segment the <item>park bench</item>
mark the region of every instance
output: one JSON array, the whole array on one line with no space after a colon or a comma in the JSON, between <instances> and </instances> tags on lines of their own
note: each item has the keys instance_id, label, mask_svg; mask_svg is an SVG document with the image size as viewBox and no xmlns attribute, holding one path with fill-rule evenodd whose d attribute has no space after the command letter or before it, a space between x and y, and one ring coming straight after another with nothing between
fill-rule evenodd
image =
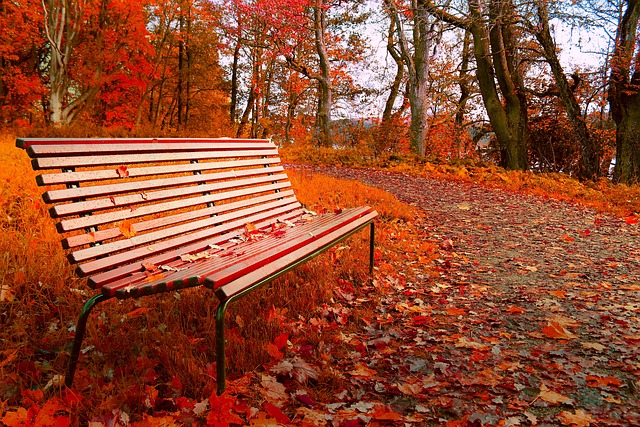
<instances>
[{"instance_id":1,"label":"park bench","mask_svg":"<svg viewBox=\"0 0 640 427\"><path fill-rule=\"evenodd\" d=\"M225 332L225 312L230 303L328 249L363 228L370 226L369 274L373 274L374 219L378 214L369 207L353 208L317 215L303 208L296 198L278 155L277 147L270 140L228 139L82 139L25 138L17 140L17 146L24 149L32 159L33 169L44 172L36 177L38 185L47 187L42 199L52 206L50 210L71 263L77 264L77 275L87 278L88 286L100 291L85 303L79 316L65 379L67 387L72 385L88 317L95 304L112 298L129 299L203 285L213 290L219 301L216 317L217 392L223 394L226 384Z\"/></svg>"}]
</instances>

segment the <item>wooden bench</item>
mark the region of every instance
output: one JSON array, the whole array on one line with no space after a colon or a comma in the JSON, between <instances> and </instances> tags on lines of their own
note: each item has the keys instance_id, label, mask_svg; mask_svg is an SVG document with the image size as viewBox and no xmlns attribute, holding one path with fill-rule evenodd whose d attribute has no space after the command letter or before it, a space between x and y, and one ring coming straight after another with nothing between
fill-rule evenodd
<instances>
[{"instance_id":1,"label":"wooden bench","mask_svg":"<svg viewBox=\"0 0 640 427\"><path fill-rule=\"evenodd\" d=\"M217 392L224 393L226 380L225 337L225 312L230 303L326 250L366 226L370 226L370 275L373 271L374 220L378 213L368 207L353 208L317 216L305 210L297 200L278 156L277 147L268 140L219 139L48 139L26 138L17 140L17 146L24 149L32 159L33 169L45 171L36 177L38 185L48 187L43 196L45 202L53 205L50 210L71 263L77 264L77 274L87 278L88 286L101 291L86 302L80 313L65 380L67 387L72 385L89 313L96 304L114 297L120 299L134 298L203 285L213 290L219 300L216 319Z\"/></svg>"}]
</instances>

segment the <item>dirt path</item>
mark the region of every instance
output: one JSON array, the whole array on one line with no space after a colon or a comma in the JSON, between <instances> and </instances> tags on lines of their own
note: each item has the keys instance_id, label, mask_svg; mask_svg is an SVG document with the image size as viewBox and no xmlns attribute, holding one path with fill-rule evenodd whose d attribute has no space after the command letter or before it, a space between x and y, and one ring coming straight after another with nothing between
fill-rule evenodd
<instances>
[{"instance_id":1,"label":"dirt path","mask_svg":"<svg viewBox=\"0 0 640 427\"><path fill-rule=\"evenodd\" d=\"M438 247L439 257L433 265L412 265L402 273L408 280L397 286L398 293L382 302L379 318L393 319L355 340L393 339L375 348L386 356L372 359L366 366L393 378L382 380L353 379L354 384L365 385L380 393L396 394L391 406L408 418L430 425L457 419L478 425L640 425L640 228L575 204L467 184L377 171L325 167L314 170L337 177L355 179L393 193L398 199L423 209L424 217L415 221L416 232Z\"/></svg>"}]
</instances>

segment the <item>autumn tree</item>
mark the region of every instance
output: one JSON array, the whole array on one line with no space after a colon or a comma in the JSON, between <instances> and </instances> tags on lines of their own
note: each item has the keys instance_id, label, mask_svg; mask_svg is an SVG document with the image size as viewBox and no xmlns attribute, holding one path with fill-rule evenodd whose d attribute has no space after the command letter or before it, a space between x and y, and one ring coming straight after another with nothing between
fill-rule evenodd
<instances>
[{"instance_id":1,"label":"autumn tree","mask_svg":"<svg viewBox=\"0 0 640 427\"><path fill-rule=\"evenodd\" d=\"M151 79L145 91L146 119L151 126L166 129L220 131L228 126L228 116L224 113L228 108L228 99L225 93L218 53L220 45L217 29L220 25L219 11L209 1L177 0L169 2L154 2L147 7L151 16L148 26L151 32L150 39L154 52L151 57L152 68ZM145 115L140 111L140 123Z\"/></svg>"},{"instance_id":2,"label":"autumn tree","mask_svg":"<svg viewBox=\"0 0 640 427\"><path fill-rule=\"evenodd\" d=\"M528 123L527 98L523 78L523 70L519 61L519 32L517 28L518 18L513 0L466 0L467 9L463 14L437 6L430 0L419 0L420 4L426 8L433 16L445 22L470 32L474 43L474 56L476 64L476 77L487 113L498 142L501 155L501 165L509 169L527 170L528 164L527 153L529 136Z\"/></svg>"},{"instance_id":3,"label":"autumn tree","mask_svg":"<svg viewBox=\"0 0 640 427\"><path fill-rule=\"evenodd\" d=\"M34 120L34 104L40 100L44 89L40 75L39 68L42 51L42 11L39 1L29 0L21 5L13 1L0 0L0 59L0 125L14 123L27 124Z\"/></svg>"}]
</instances>

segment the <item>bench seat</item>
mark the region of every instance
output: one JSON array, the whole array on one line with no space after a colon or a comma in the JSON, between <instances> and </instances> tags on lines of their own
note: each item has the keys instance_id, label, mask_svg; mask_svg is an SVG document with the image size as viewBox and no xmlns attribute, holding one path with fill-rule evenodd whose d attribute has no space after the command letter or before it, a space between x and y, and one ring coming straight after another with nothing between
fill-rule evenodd
<instances>
[{"instance_id":1,"label":"bench seat","mask_svg":"<svg viewBox=\"0 0 640 427\"><path fill-rule=\"evenodd\" d=\"M100 292L85 304L79 319L66 378L67 385L71 387L88 315L96 303L112 298L129 299L197 286L204 286L213 290L220 301L216 315L218 393L224 392L226 373L224 317L228 304L305 261L323 252L359 230L370 226L370 272L373 273L373 244L375 211L369 207L359 207L318 215L304 209L296 197L278 155L277 148L270 140L216 139L47 139L18 139L17 146L26 150L35 170L42 171L35 180L45 188L43 200L51 205L50 212L61 235L61 242L78 275L87 278L87 285Z\"/></svg>"}]
</instances>

